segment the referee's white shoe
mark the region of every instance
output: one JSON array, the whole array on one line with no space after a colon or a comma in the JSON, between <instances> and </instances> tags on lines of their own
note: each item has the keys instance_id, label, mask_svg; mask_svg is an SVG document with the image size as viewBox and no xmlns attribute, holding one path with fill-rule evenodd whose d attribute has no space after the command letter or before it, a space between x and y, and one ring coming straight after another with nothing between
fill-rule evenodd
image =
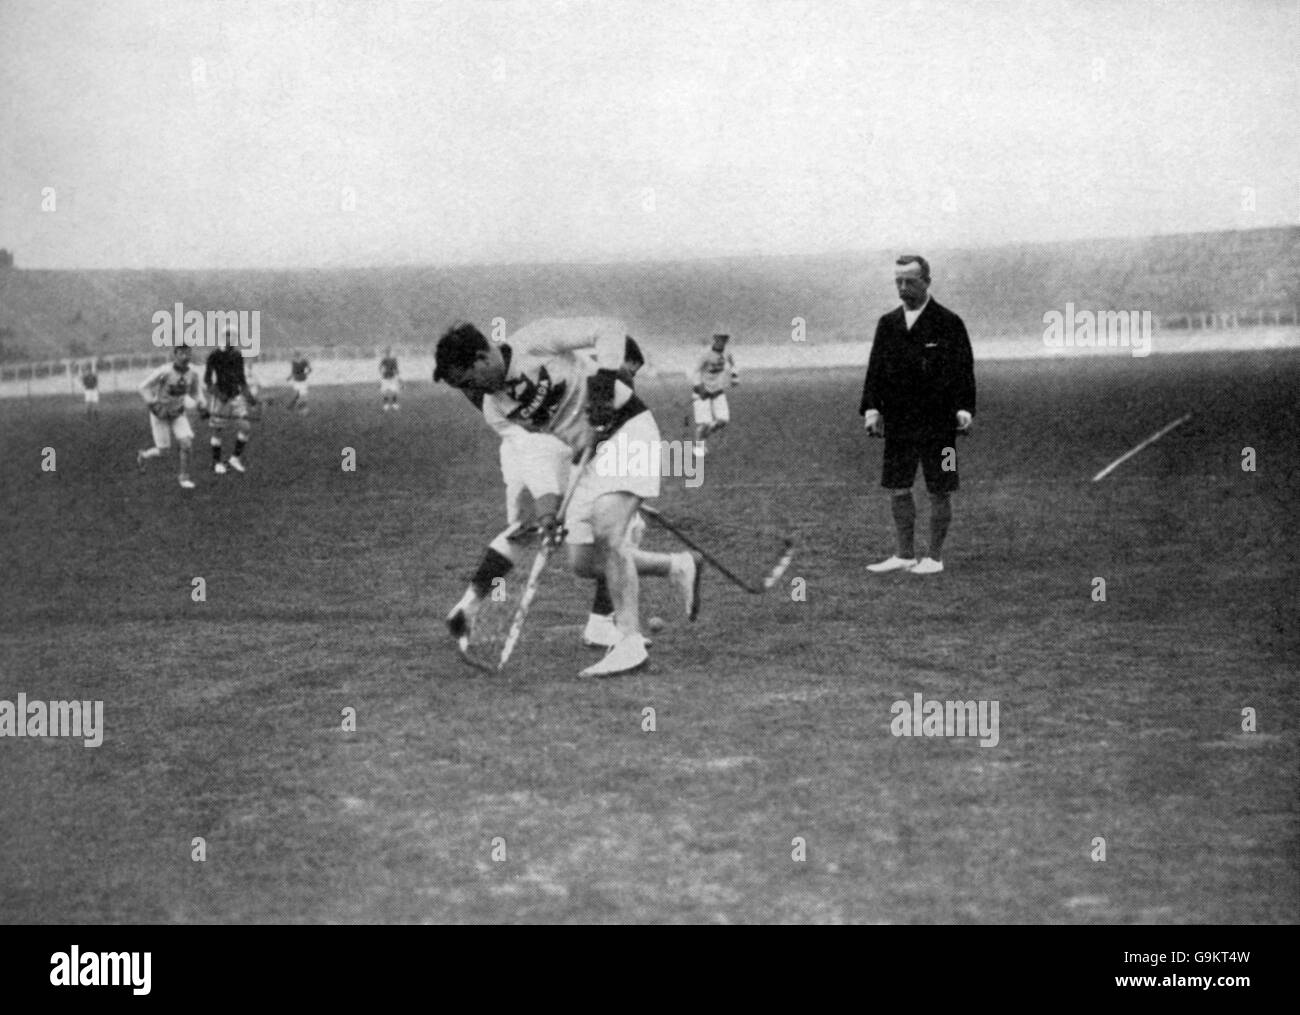
<instances>
[{"instance_id":1,"label":"referee's white shoe","mask_svg":"<svg viewBox=\"0 0 1300 1015\"><path fill-rule=\"evenodd\" d=\"M929 557L924 557L914 567L910 569L910 574L928 575L940 573L944 570L943 562Z\"/></svg>"},{"instance_id":2,"label":"referee's white shoe","mask_svg":"<svg viewBox=\"0 0 1300 1015\"><path fill-rule=\"evenodd\" d=\"M917 567L919 562L914 558L904 558L894 555L883 561L867 566L867 571L876 574L890 573L896 571L909 571Z\"/></svg>"},{"instance_id":3,"label":"referee's white shoe","mask_svg":"<svg viewBox=\"0 0 1300 1015\"><path fill-rule=\"evenodd\" d=\"M632 672L641 668L648 662L648 654L643 637L636 634L626 634L612 647L600 661L579 672L580 677L600 677L613 676Z\"/></svg>"}]
</instances>

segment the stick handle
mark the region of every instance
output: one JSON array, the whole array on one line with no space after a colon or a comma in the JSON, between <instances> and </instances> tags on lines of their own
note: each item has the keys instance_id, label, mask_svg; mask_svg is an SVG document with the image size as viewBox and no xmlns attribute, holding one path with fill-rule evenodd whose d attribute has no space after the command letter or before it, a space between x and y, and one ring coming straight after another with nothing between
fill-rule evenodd
<instances>
[{"instance_id":1,"label":"stick handle","mask_svg":"<svg viewBox=\"0 0 1300 1015\"><path fill-rule=\"evenodd\" d=\"M753 586L736 575L720 562L708 551L699 545L652 507L642 504L640 508L641 512L654 520L688 547L696 552L713 567L735 584L750 593L757 594L764 590Z\"/></svg>"}]
</instances>

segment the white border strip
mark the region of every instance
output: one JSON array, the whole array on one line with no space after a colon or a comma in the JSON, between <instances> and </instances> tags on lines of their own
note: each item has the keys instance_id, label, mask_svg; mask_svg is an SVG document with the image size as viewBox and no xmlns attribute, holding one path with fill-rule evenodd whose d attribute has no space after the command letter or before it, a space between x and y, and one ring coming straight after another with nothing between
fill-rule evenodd
<instances>
[{"instance_id":1,"label":"white border strip","mask_svg":"<svg viewBox=\"0 0 1300 1015\"><path fill-rule=\"evenodd\" d=\"M1192 413L1188 413L1166 426L1117 459L1094 476L1092 481L1096 482L1101 480L1121 464L1180 425L1192 418Z\"/></svg>"}]
</instances>

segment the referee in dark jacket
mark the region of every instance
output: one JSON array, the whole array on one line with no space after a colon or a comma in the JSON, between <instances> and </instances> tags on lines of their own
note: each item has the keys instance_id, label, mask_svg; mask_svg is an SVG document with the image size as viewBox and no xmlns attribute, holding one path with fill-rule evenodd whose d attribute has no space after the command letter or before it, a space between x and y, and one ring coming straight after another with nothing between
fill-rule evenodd
<instances>
[{"instance_id":1,"label":"referee in dark jacket","mask_svg":"<svg viewBox=\"0 0 1300 1015\"><path fill-rule=\"evenodd\" d=\"M942 549L952 515L951 494L959 487L955 435L970 428L977 404L971 343L961 318L929 297L930 266L920 255L902 255L895 262L895 282L903 305L879 319L869 360L859 411L869 434L885 438L881 485L892 492L891 507L897 538L896 554L867 568L872 574L906 570L914 574L935 574L943 571ZM911 491L918 464L922 468L931 504L929 554L918 561L914 546L916 507Z\"/></svg>"}]
</instances>

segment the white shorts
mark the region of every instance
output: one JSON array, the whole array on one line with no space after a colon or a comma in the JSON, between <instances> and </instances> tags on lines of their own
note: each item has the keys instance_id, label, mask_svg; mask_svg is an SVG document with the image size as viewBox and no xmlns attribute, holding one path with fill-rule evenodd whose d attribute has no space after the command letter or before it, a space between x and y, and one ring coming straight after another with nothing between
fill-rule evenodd
<instances>
[{"instance_id":1,"label":"white shorts","mask_svg":"<svg viewBox=\"0 0 1300 1015\"><path fill-rule=\"evenodd\" d=\"M194 435L188 418L184 413L171 420L164 420L150 413L149 416L154 444L158 449L166 449L170 447L173 434L180 442L192 440Z\"/></svg>"},{"instance_id":2,"label":"white shorts","mask_svg":"<svg viewBox=\"0 0 1300 1015\"><path fill-rule=\"evenodd\" d=\"M571 468L572 451L567 444L548 434L525 432L511 435L502 440L500 448L501 471L506 488L506 507L508 524L514 525L531 517L532 505L538 498L549 494L560 496L566 490Z\"/></svg>"},{"instance_id":3,"label":"white shorts","mask_svg":"<svg viewBox=\"0 0 1300 1015\"><path fill-rule=\"evenodd\" d=\"M725 394L719 394L712 398L695 398L693 404L694 420L697 425L704 425L730 422L729 408Z\"/></svg>"},{"instance_id":4,"label":"white shorts","mask_svg":"<svg viewBox=\"0 0 1300 1015\"><path fill-rule=\"evenodd\" d=\"M100 399L98 389L86 389L84 392L85 404L98 404Z\"/></svg>"},{"instance_id":5,"label":"white shorts","mask_svg":"<svg viewBox=\"0 0 1300 1015\"><path fill-rule=\"evenodd\" d=\"M623 492L630 493L642 499L656 498L660 495L661 451L660 431L652 414L648 409L629 420L602 448L622 446L629 449L624 462L625 468L610 467L617 464L619 456L599 450L583 471L569 506L565 521L568 543L591 544L595 542L592 520L597 500L604 494Z\"/></svg>"},{"instance_id":6,"label":"white shorts","mask_svg":"<svg viewBox=\"0 0 1300 1015\"><path fill-rule=\"evenodd\" d=\"M397 378L386 378L381 380L381 385L380 390L383 395L391 394L396 395L400 393L400 380Z\"/></svg>"},{"instance_id":7,"label":"white shorts","mask_svg":"<svg viewBox=\"0 0 1300 1015\"><path fill-rule=\"evenodd\" d=\"M293 389L297 395L304 398L308 396L308 383L305 381L295 381L297 380L291 382Z\"/></svg>"}]
</instances>

